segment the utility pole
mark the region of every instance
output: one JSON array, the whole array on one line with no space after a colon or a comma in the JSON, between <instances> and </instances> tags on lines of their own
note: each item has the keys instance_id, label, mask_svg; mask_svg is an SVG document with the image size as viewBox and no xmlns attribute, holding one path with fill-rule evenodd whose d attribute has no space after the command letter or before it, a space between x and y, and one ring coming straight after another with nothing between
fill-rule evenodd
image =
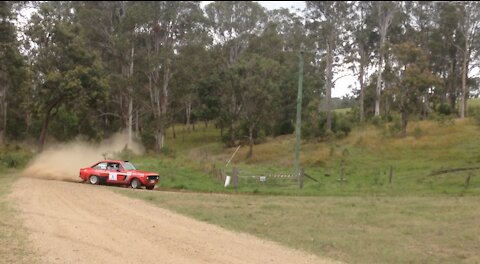
<instances>
[{"instance_id":1,"label":"utility pole","mask_svg":"<svg viewBox=\"0 0 480 264\"><path fill-rule=\"evenodd\" d=\"M298 85L297 104L296 121L295 132L296 138L295 145L295 149L294 172L296 176L297 174L299 181L299 187L300 185L300 154L301 132L301 125L302 101L303 79L303 71L304 61L303 57L304 53L304 45L303 42L300 46L299 60L300 58L299 67L299 76Z\"/></svg>"}]
</instances>

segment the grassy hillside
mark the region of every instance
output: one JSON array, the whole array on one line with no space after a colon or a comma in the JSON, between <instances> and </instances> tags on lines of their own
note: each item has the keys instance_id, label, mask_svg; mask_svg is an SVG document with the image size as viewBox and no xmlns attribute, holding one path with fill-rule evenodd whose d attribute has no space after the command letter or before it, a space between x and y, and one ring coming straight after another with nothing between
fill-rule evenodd
<instances>
[{"instance_id":1,"label":"grassy hillside","mask_svg":"<svg viewBox=\"0 0 480 264\"><path fill-rule=\"evenodd\" d=\"M219 132L212 128L200 129L195 132L180 132L176 140L168 139L170 154L166 156L149 156L132 158L142 168L160 171L161 178L160 189L177 188L210 192L236 192L262 194L284 194L289 196L204 194L200 193L139 192L118 188L119 192L195 218L241 232L245 232L319 255L351 263L476 263L480 261L478 257L480 230L477 226L480 186L479 171L467 171L430 176L431 172L439 169L480 166L480 126L472 119L435 122L431 121L411 122L406 138L391 137L389 125L379 127L371 126L356 129L346 138L332 142L303 141L302 146L302 166L318 183L306 178L304 190L299 189L294 181L267 179L266 184L254 179L241 177L239 189L225 188L210 172L213 167L223 167L235 148L224 149L218 141ZM239 168L241 176L288 172L292 169L294 138L289 135L275 138L268 138L266 142L255 146L253 158L246 159L248 148L243 146L233 160L232 165ZM342 159L347 181L338 181ZM394 171L392 183L388 182L390 165ZM465 187L465 178L471 176L469 186Z\"/></svg>"},{"instance_id":2,"label":"grassy hillside","mask_svg":"<svg viewBox=\"0 0 480 264\"><path fill-rule=\"evenodd\" d=\"M302 141L301 163L307 173L319 182L305 178L305 189L299 190L294 181L268 178L265 183L258 182L258 178L248 176L288 173L292 173L293 161L294 136L290 135L267 139L265 143L254 146L254 157L247 159L248 146L242 146L226 170L229 176L234 165L240 169L240 185L239 190L225 189L220 181L214 176L213 169L224 168L227 161L234 152L236 148L224 148L219 141L219 132L213 128L199 128L195 131L190 132L179 130L176 139L167 138L168 154L160 156L152 155L131 158L143 169L158 171L162 178L160 188L176 188L203 191L215 191L312 195L359 195L380 194L397 195L420 194L468 194L475 195L480 193L480 180L477 180L478 171L452 173L430 176L431 172L440 169L480 166L480 128L474 120L466 119L441 122L428 121L412 122L409 126L408 135L405 139L390 136L388 125L380 127L370 126L354 129L347 138L330 142ZM342 162L346 181L339 181ZM468 188L464 184L469 173L471 177ZM390 165L393 169L392 183L390 183Z\"/></svg>"}]
</instances>

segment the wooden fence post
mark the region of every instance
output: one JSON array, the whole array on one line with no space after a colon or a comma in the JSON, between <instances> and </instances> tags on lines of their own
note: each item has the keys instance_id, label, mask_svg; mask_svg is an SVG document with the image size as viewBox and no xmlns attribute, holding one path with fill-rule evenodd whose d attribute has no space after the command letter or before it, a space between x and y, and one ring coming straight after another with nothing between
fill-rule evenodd
<instances>
[{"instance_id":1,"label":"wooden fence post","mask_svg":"<svg viewBox=\"0 0 480 264\"><path fill-rule=\"evenodd\" d=\"M237 189L239 184L239 176L238 169L237 167L233 167L232 175L233 179L233 184L235 189Z\"/></svg>"},{"instance_id":2,"label":"wooden fence post","mask_svg":"<svg viewBox=\"0 0 480 264\"><path fill-rule=\"evenodd\" d=\"M465 182L464 187L467 188L469 187L469 183L472 175L472 173L469 173L465 178Z\"/></svg>"}]
</instances>

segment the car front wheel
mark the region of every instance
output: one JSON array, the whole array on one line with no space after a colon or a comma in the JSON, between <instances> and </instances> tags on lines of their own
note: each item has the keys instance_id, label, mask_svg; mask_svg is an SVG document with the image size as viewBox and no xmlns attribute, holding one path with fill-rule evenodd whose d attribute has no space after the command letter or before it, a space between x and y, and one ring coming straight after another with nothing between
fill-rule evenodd
<instances>
[{"instance_id":1,"label":"car front wheel","mask_svg":"<svg viewBox=\"0 0 480 264\"><path fill-rule=\"evenodd\" d=\"M99 182L99 177L95 175L93 175L89 177L89 183L94 185L98 185L100 181Z\"/></svg>"},{"instance_id":2,"label":"car front wheel","mask_svg":"<svg viewBox=\"0 0 480 264\"><path fill-rule=\"evenodd\" d=\"M155 186L156 185L151 185L153 186L146 186L146 189L149 190L153 190Z\"/></svg>"},{"instance_id":3,"label":"car front wheel","mask_svg":"<svg viewBox=\"0 0 480 264\"><path fill-rule=\"evenodd\" d=\"M133 189L137 189L141 187L141 182L137 179L133 179L130 184L130 185Z\"/></svg>"}]
</instances>

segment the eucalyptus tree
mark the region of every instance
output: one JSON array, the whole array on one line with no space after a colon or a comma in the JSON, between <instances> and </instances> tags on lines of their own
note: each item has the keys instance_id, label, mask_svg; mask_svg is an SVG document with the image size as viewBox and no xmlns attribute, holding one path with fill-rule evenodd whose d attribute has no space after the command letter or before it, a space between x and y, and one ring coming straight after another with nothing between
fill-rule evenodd
<instances>
[{"instance_id":1,"label":"eucalyptus tree","mask_svg":"<svg viewBox=\"0 0 480 264\"><path fill-rule=\"evenodd\" d=\"M56 115L62 107L71 109L75 112L86 111L99 105L105 100L108 87L104 78L102 66L97 56L89 51L82 36L82 28L72 22L73 12L69 2L44 2L30 20L27 34L36 45L33 59L33 67L34 77L38 87L34 91L42 122L39 145L41 151L45 143L50 122Z\"/></svg>"},{"instance_id":2,"label":"eucalyptus tree","mask_svg":"<svg viewBox=\"0 0 480 264\"><path fill-rule=\"evenodd\" d=\"M393 70L395 77L393 84L393 90L398 101L398 108L401 114L401 135L406 136L407 127L410 114L416 112L420 108L422 95L430 88L438 84L440 80L430 70L428 66L428 57L424 50L418 47L413 42L406 42L392 46L392 59L394 62Z\"/></svg>"},{"instance_id":3,"label":"eucalyptus tree","mask_svg":"<svg viewBox=\"0 0 480 264\"><path fill-rule=\"evenodd\" d=\"M326 81L325 88L326 93L325 102L325 109L327 116L326 128L329 132L332 127L331 96L333 81L333 77L335 62L334 60L340 56L343 51L342 48L346 43L347 34L346 29L346 25L350 20L352 15L348 11L351 4L350 2L338 1L306 1L307 6L306 13L309 19L308 26L310 35L315 39L318 47L320 47L326 51L325 57L326 67L326 72L325 77Z\"/></svg>"},{"instance_id":4,"label":"eucalyptus tree","mask_svg":"<svg viewBox=\"0 0 480 264\"><path fill-rule=\"evenodd\" d=\"M398 7L396 2L388 1L379 1L374 3L376 9L378 28L380 37L379 42L378 59L377 80L376 87L375 110L375 116L380 116L380 106L382 85L383 81L382 76L384 59L385 55L385 45L387 40L387 36L388 30L391 25Z\"/></svg>"},{"instance_id":5,"label":"eucalyptus tree","mask_svg":"<svg viewBox=\"0 0 480 264\"><path fill-rule=\"evenodd\" d=\"M458 87L461 87L461 79L460 64L462 56L459 49L462 45L462 40L463 36L460 32L460 27L462 18L462 14L456 4L448 2L436 2L435 5L434 28L430 37L431 63L433 71L442 78L443 82L435 88L435 95L440 104L449 108L449 111L455 111L458 97Z\"/></svg>"},{"instance_id":6,"label":"eucalyptus tree","mask_svg":"<svg viewBox=\"0 0 480 264\"><path fill-rule=\"evenodd\" d=\"M435 54L432 53L431 47L433 43L431 37L435 29L435 24L434 20L435 12L435 3L430 1L413 1L411 2L407 2L404 6L405 20L404 20L406 31L405 33L411 42L415 43L424 52L427 57L429 70L434 74L436 74L432 62L435 61ZM433 86L432 89L425 90L423 95L421 95L423 103L422 110L421 110L423 118L427 118L432 110L431 109L431 103L435 103L435 99L433 96Z\"/></svg>"},{"instance_id":7,"label":"eucalyptus tree","mask_svg":"<svg viewBox=\"0 0 480 264\"><path fill-rule=\"evenodd\" d=\"M174 63L177 53L182 46L188 45L189 36L195 32L203 30L204 17L200 5L199 1L159 1L157 2L147 2L142 4L148 9L143 13L146 19L146 23L142 28L145 34L146 64L147 69L145 70L148 80L148 87L151 111L153 112L155 131L155 150L159 151L164 147L165 141L165 133L168 123L168 112L170 100L170 85L174 71Z\"/></svg>"},{"instance_id":8,"label":"eucalyptus tree","mask_svg":"<svg viewBox=\"0 0 480 264\"><path fill-rule=\"evenodd\" d=\"M9 1L0 1L0 145L2 145L6 142L7 126L7 120L9 111L8 104L14 95L19 92L19 91L25 83L25 77L27 77L27 70L24 60L19 51L19 44L16 38L17 36L17 31L14 23L16 18L15 5L19 4ZM19 107L14 105L10 105L14 107Z\"/></svg>"},{"instance_id":9,"label":"eucalyptus tree","mask_svg":"<svg viewBox=\"0 0 480 264\"><path fill-rule=\"evenodd\" d=\"M275 101L279 94L279 80L282 73L279 63L272 59L265 58L256 54L244 56L233 68L234 76L242 91L240 95L244 104L241 110L240 115L248 130L249 148L248 157L253 156L254 132L259 132L262 126L264 126L272 120L272 113L275 112Z\"/></svg>"},{"instance_id":10,"label":"eucalyptus tree","mask_svg":"<svg viewBox=\"0 0 480 264\"><path fill-rule=\"evenodd\" d=\"M375 43L378 38L378 34L374 31L375 25L373 7L374 7L371 2L363 1L356 1L351 7L351 11L355 17L350 24L350 29L353 36L352 46L350 50L349 59L354 65L354 70L358 72L358 80L360 88L359 95L359 118L361 123L363 123L365 119L365 98L366 80L368 79L367 72L373 58L373 51L375 47Z\"/></svg>"},{"instance_id":11,"label":"eucalyptus tree","mask_svg":"<svg viewBox=\"0 0 480 264\"><path fill-rule=\"evenodd\" d=\"M460 95L460 118L464 118L466 116L468 97L467 81L471 60L478 56L479 50L478 42L480 30L480 3L475 1L460 2L460 11L462 15L462 19L459 32L461 33L462 37L463 45L457 48L461 51L462 57L462 79Z\"/></svg>"},{"instance_id":12,"label":"eucalyptus tree","mask_svg":"<svg viewBox=\"0 0 480 264\"><path fill-rule=\"evenodd\" d=\"M252 36L258 35L263 31L267 17L265 13L265 9L258 3L250 1L216 1L207 5L205 11L209 20L210 29L210 33L214 41L214 45L219 46L223 54L223 64L228 68L233 67L238 61L248 44ZM221 118L229 124L230 145L235 145L238 131L237 123L240 117L240 113L243 103L239 94L241 93L240 86L236 82L231 79L232 75L227 70L222 73L223 78L227 78L222 87L223 93L221 97L221 101L224 118Z\"/></svg>"},{"instance_id":13,"label":"eucalyptus tree","mask_svg":"<svg viewBox=\"0 0 480 264\"><path fill-rule=\"evenodd\" d=\"M86 41L92 52L98 54L107 70L109 84L112 89L112 93L108 103L99 110L100 114L104 116L106 122L110 124L106 129L112 126L111 117L120 118L122 127L127 130L129 144L132 140L133 118L136 107L138 112L140 104L140 98L134 103L138 88L136 84L134 75L136 68L134 63L137 58L136 40L139 27L142 21L144 9L140 3L123 1L99 1L93 2L81 1L72 3L76 13L75 20L83 29Z\"/></svg>"}]
</instances>

